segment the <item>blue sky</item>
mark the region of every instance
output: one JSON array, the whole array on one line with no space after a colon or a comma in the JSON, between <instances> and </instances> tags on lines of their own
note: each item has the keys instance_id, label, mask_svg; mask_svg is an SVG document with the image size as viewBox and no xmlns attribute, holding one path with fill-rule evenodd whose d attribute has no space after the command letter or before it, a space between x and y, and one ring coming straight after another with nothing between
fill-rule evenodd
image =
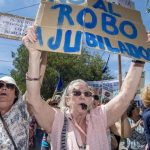
<instances>
[{"instance_id":1,"label":"blue sky","mask_svg":"<svg viewBox=\"0 0 150 150\"><path fill-rule=\"evenodd\" d=\"M38 7L37 5L33 7L27 8L22 10L14 11L12 11L22 7L25 7L36 4L40 2L40 0L0 0L0 12L7 13L5 12L9 12L9 13L34 19L37 11ZM19 41L4 39L0 38L0 73L9 74L10 70L13 68L11 55L11 51L16 52L17 49L21 43L21 41ZM147 0L133 0L135 3L135 8L141 12L143 23L145 26L147 31L150 31L150 22L149 24L150 17L150 13L149 15L146 11L146 4ZM118 76L118 64L117 55L115 55L111 54L110 60L109 63L109 67L113 76L117 78ZM127 71L130 64L131 59L130 59L123 57L122 58L122 69L123 77L126 71ZM150 63L146 63L144 71L145 69L146 73L146 84L149 84L150 82L150 71L148 71L150 67ZM103 59L107 61L108 56L108 52L103 55Z\"/></svg>"}]
</instances>

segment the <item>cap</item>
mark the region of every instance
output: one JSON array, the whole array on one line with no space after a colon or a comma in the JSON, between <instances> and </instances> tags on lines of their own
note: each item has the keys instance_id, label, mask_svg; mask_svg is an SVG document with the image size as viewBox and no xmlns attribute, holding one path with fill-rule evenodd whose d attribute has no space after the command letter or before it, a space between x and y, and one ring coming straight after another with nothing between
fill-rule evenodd
<instances>
[{"instance_id":1,"label":"cap","mask_svg":"<svg viewBox=\"0 0 150 150\"><path fill-rule=\"evenodd\" d=\"M1 81L5 81L3 82L14 84L16 86L17 86L15 81L12 77L8 76L3 76L5 77L1 77L0 80Z\"/></svg>"},{"instance_id":2,"label":"cap","mask_svg":"<svg viewBox=\"0 0 150 150\"><path fill-rule=\"evenodd\" d=\"M15 85L18 91L19 91L19 89L16 83L16 82L12 77L8 76L3 76L5 77L1 77L0 80L1 81L8 83L10 83Z\"/></svg>"}]
</instances>

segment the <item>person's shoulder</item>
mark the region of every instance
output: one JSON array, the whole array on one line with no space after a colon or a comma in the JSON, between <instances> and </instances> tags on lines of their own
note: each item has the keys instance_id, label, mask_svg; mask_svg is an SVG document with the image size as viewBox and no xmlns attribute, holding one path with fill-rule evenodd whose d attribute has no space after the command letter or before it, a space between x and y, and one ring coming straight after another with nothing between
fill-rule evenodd
<instances>
[{"instance_id":1,"label":"person's shoulder","mask_svg":"<svg viewBox=\"0 0 150 150\"><path fill-rule=\"evenodd\" d=\"M93 115L93 114L96 115L96 113L99 117L99 114L106 114L106 110L107 112L105 105L102 105L98 106L90 111L90 114Z\"/></svg>"},{"instance_id":2,"label":"person's shoulder","mask_svg":"<svg viewBox=\"0 0 150 150\"><path fill-rule=\"evenodd\" d=\"M144 111L142 113L142 117L145 116L150 116L150 108L148 108L144 109Z\"/></svg>"},{"instance_id":3,"label":"person's shoulder","mask_svg":"<svg viewBox=\"0 0 150 150\"><path fill-rule=\"evenodd\" d=\"M142 114L142 119L145 120L150 120L150 111L147 111Z\"/></svg>"}]
</instances>

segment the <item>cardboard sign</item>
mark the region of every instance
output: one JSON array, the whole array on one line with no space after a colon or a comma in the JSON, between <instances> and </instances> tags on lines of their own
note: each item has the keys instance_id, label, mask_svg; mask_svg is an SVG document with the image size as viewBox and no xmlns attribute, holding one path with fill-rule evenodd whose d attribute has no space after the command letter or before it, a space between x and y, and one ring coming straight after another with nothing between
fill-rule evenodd
<instances>
[{"instance_id":1,"label":"cardboard sign","mask_svg":"<svg viewBox=\"0 0 150 150\"><path fill-rule=\"evenodd\" d=\"M147 37L145 28L142 22L141 16L139 12L131 9L125 8L121 6L106 2L102 0L87 0L88 5L74 5L61 3L51 2L42 2L40 6L39 11L36 18L35 24L37 27L36 31L38 36L39 42L35 45L37 49L49 51L54 52L68 53L73 54L80 54L82 45L83 34L87 45L90 49L105 50L105 51L123 55L129 57L146 61L150 61L150 47L148 43L146 46Z\"/></svg>"}]
</instances>

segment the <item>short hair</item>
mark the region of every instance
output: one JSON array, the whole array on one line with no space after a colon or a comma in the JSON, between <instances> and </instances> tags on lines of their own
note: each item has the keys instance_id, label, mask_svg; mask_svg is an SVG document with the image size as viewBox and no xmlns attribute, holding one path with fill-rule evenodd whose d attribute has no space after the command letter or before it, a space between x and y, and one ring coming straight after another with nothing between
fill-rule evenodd
<instances>
[{"instance_id":1,"label":"short hair","mask_svg":"<svg viewBox=\"0 0 150 150\"><path fill-rule=\"evenodd\" d=\"M134 102L130 104L127 110L127 116L131 118L133 113L133 111L136 107L137 109L136 103Z\"/></svg>"},{"instance_id":2,"label":"short hair","mask_svg":"<svg viewBox=\"0 0 150 150\"><path fill-rule=\"evenodd\" d=\"M150 85L146 86L142 91L141 94L141 98L145 107L150 107Z\"/></svg>"}]
</instances>

